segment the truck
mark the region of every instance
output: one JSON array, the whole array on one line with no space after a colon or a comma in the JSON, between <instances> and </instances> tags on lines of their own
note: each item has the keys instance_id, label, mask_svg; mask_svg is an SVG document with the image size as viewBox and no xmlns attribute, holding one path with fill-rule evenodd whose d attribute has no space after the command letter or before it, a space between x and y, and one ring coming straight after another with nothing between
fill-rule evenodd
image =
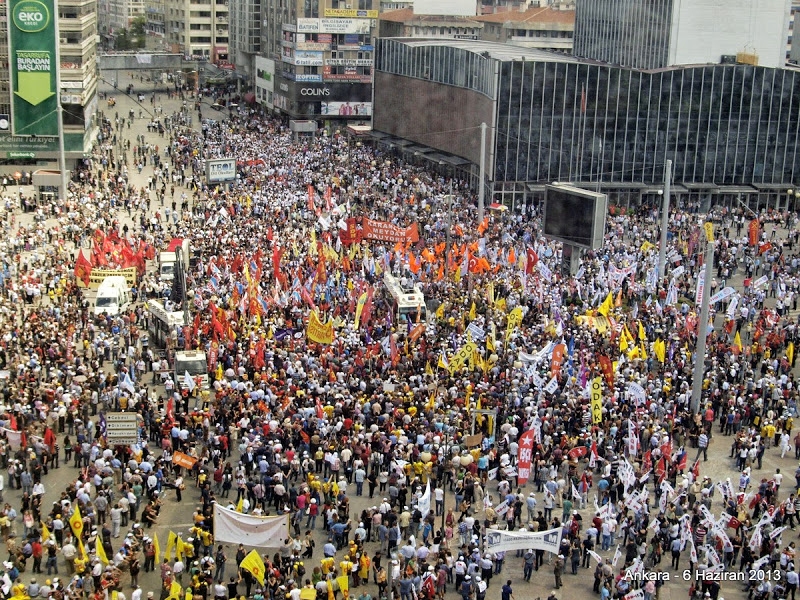
<instances>
[{"instance_id":1,"label":"truck","mask_svg":"<svg viewBox=\"0 0 800 600\"><path fill-rule=\"evenodd\" d=\"M183 256L183 263L185 266L190 264L190 243L188 239L174 238L170 243L165 251L159 252L158 270L160 279L164 281L173 281L175 273L176 254L176 250L180 250Z\"/></svg>"},{"instance_id":2,"label":"truck","mask_svg":"<svg viewBox=\"0 0 800 600\"><path fill-rule=\"evenodd\" d=\"M209 381L207 357L205 352L200 350L188 350L184 351L176 351L174 363L174 380L177 386L182 390L187 389L190 387L185 380L186 372L195 382L197 389L204 390L209 390Z\"/></svg>"},{"instance_id":3,"label":"truck","mask_svg":"<svg viewBox=\"0 0 800 600\"><path fill-rule=\"evenodd\" d=\"M107 314L111 316L115 316L126 310L129 306L131 301L131 297L126 278L123 276L108 276L102 282L98 288L94 308L94 315Z\"/></svg>"},{"instance_id":4,"label":"truck","mask_svg":"<svg viewBox=\"0 0 800 600\"><path fill-rule=\"evenodd\" d=\"M421 321L425 321L427 317L427 309L424 294L418 284L414 285L405 283L395 277L388 270L384 275L384 284L392 302L392 309L393 315L398 322L411 320L415 323L418 319Z\"/></svg>"}]
</instances>

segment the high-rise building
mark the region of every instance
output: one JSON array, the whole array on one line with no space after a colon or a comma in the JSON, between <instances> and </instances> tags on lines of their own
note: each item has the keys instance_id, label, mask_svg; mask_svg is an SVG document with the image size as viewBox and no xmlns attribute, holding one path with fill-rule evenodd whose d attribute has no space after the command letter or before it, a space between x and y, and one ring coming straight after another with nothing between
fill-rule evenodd
<instances>
[{"instance_id":1,"label":"high-rise building","mask_svg":"<svg viewBox=\"0 0 800 600\"><path fill-rule=\"evenodd\" d=\"M308 118L365 122L371 119L372 103L373 36L377 36L378 0L261 0L262 21L261 32L261 56L274 61L259 63L263 65L274 64L275 73L270 73L262 70L261 79L273 82L272 107L293 118Z\"/></svg>"},{"instance_id":2,"label":"high-rise building","mask_svg":"<svg viewBox=\"0 0 800 600\"><path fill-rule=\"evenodd\" d=\"M785 63L791 0L646 0L579 0L576 5L576 18L574 52L576 56L639 69L655 69L681 65L733 63L737 62L770 67L782 67Z\"/></svg>"},{"instance_id":3,"label":"high-rise building","mask_svg":"<svg viewBox=\"0 0 800 600\"><path fill-rule=\"evenodd\" d=\"M256 71L255 58L259 53L261 48L261 27L262 17L261 0L230 0L229 9L229 54L230 60L241 74L249 81L253 80Z\"/></svg>"},{"instance_id":4,"label":"high-rise building","mask_svg":"<svg viewBox=\"0 0 800 600\"><path fill-rule=\"evenodd\" d=\"M145 16L145 4L144 0L106 0L103 5L107 8L107 12L102 13L101 31L106 32L117 32L120 30L130 28L136 18Z\"/></svg>"},{"instance_id":5,"label":"high-rise building","mask_svg":"<svg viewBox=\"0 0 800 600\"><path fill-rule=\"evenodd\" d=\"M166 31L165 24L165 4L164 0L146 0L145 5L145 16L146 18L145 29L148 35L163 39L165 38Z\"/></svg>"},{"instance_id":6,"label":"high-rise building","mask_svg":"<svg viewBox=\"0 0 800 600\"><path fill-rule=\"evenodd\" d=\"M202 57L214 63L229 63L229 13L228 0L164 0L166 40L172 51L195 57Z\"/></svg>"},{"instance_id":7,"label":"high-rise building","mask_svg":"<svg viewBox=\"0 0 800 600\"><path fill-rule=\"evenodd\" d=\"M97 39L97 0L58 0L57 5L59 22L60 78L61 86L59 97L63 109L64 143L68 169L74 166L75 160L82 160L91 149L96 130L97 96L97 70L96 61ZM12 100L11 75L9 61L9 26L8 3L2 2L0 6L0 164L17 164L22 160L32 164L54 163L58 158L59 149L58 136L39 136L14 134L9 124Z\"/></svg>"}]
</instances>

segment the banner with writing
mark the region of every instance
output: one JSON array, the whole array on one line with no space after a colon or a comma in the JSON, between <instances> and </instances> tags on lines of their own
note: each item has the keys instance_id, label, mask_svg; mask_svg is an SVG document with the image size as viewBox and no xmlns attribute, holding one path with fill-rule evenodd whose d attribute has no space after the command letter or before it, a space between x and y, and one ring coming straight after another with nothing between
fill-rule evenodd
<instances>
[{"instance_id":1,"label":"banner with writing","mask_svg":"<svg viewBox=\"0 0 800 600\"><path fill-rule=\"evenodd\" d=\"M370 239L382 241L406 243L407 242L415 243L419 240L418 225L415 223L407 227L400 227L391 223L364 218L362 222L361 238L366 239Z\"/></svg>"},{"instance_id":2,"label":"banner with writing","mask_svg":"<svg viewBox=\"0 0 800 600\"><path fill-rule=\"evenodd\" d=\"M312 341L323 344L331 344L333 341L333 324L331 320L324 324L319 320L319 316L315 310L310 313L307 331L307 337Z\"/></svg>"}]
</instances>

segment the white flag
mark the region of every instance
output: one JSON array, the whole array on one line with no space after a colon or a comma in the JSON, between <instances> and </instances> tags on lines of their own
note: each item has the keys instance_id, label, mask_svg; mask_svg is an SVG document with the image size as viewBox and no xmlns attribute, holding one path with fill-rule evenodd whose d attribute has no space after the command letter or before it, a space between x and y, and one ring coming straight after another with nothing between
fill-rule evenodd
<instances>
[{"instance_id":1,"label":"white flag","mask_svg":"<svg viewBox=\"0 0 800 600\"><path fill-rule=\"evenodd\" d=\"M612 567L616 568L616 566L618 562L622 555L619 544L618 544L615 551L612 561Z\"/></svg>"},{"instance_id":2,"label":"white flag","mask_svg":"<svg viewBox=\"0 0 800 600\"><path fill-rule=\"evenodd\" d=\"M418 508L422 516L422 521L426 518L430 511L431 503L431 497L430 480L428 480L424 494L419 498L418 504Z\"/></svg>"},{"instance_id":3,"label":"white flag","mask_svg":"<svg viewBox=\"0 0 800 600\"><path fill-rule=\"evenodd\" d=\"M189 393L193 393L196 386L196 384L194 380L186 369L184 376L184 384L189 391Z\"/></svg>"}]
</instances>

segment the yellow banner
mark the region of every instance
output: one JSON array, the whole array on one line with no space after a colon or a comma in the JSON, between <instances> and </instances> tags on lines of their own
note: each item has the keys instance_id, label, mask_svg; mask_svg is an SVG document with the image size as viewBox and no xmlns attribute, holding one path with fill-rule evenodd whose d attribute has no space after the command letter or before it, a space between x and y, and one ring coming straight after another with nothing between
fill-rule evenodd
<instances>
[{"instance_id":1,"label":"yellow banner","mask_svg":"<svg viewBox=\"0 0 800 600\"><path fill-rule=\"evenodd\" d=\"M310 315L307 330L307 337L311 340L315 342L328 345L333 342L333 323L330 321L324 324L319 320L319 317L316 311L312 311Z\"/></svg>"},{"instance_id":2,"label":"yellow banner","mask_svg":"<svg viewBox=\"0 0 800 600\"><path fill-rule=\"evenodd\" d=\"M378 19L378 10L343 9L325 8L324 11L324 17L329 18L359 18Z\"/></svg>"},{"instance_id":3,"label":"yellow banner","mask_svg":"<svg viewBox=\"0 0 800 600\"><path fill-rule=\"evenodd\" d=\"M124 269L102 269L92 268L90 276L89 289L97 289L106 277L115 276L124 276L129 287L133 287L136 285L137 275L135 266ZM76 279L76 284L80 287L84 287L83 281Z\"/></svg>"},{"instance_id":4,"label":"yellow banner","mask_svg":"<svg viewBox=\"0 0 800 600\"><path fill-rule=\"evenodd\" d=\"M449 362L449 370L451 375L460 370L468 359L469 361L477 349L476 345L473 341L469 341L457 351L451 358Z\"/></svg>"},{"instance_id":5,"label":"yellow banner","mask_svg":"<svg viewBox=\"0 0 800 600\"><path fill-rule=\"evenodd\" d=\"M597 377L591 381L591 404L592 420L593 424L598 424L602 422L602 377Z\"/></svg>"},{"instance_id":6,"label":"yellow banner","mask_svg":"<svg viewBox=\"0 0 800 600\"><path fill-rule=\"evenodd\" d=\"M358 299L356 307L354 329L357 330L359 329L360 321L361 316L365 305L368 298L368 293L364 291Z\"/></svg>"},{"instance_id":7,"label":"yellow banner","mask_svg":"<svg viewBox=\"0 0 800 600\"><path fill-rule=\"evenodd\" d=\"M522 320L523 316L523 312L521 307L517 307L511 311L508 315L507 322L507 326L506 339L508 339L513 331L518 327Z\"/></svg>"}]
</instances>

